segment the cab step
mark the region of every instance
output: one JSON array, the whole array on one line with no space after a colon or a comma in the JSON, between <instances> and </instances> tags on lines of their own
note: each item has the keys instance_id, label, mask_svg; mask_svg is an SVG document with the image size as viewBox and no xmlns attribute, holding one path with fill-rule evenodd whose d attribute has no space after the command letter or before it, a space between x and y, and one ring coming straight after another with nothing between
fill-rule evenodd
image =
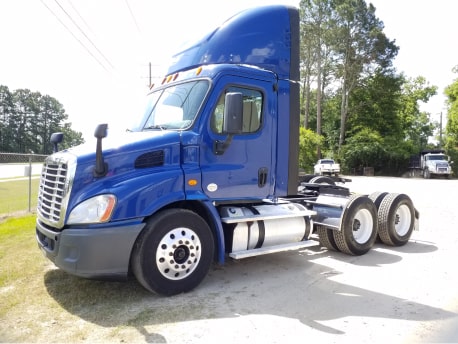
<instances>
[{"instance_id":1,"label":"cab step","mask_svg":"<svg viewBox=\"0 0 458 344\"><path fill-rule=\"evenodd\" d=\"M318 246L320 242L313 240L305 240L305 241L283 244L272 246L240 251L230 253L229 256L234 259L240 259L257 256L273 253L300 249L309 247Z\"/></svg>"}]
</instances>

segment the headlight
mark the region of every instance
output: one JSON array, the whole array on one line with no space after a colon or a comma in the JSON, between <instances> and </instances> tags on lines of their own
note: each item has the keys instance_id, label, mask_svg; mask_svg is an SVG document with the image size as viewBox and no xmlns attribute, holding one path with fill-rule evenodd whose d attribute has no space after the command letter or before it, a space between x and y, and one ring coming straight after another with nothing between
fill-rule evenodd
<instances>
[{"instance_id":1,"label":"headlight","mask_svg":"<svg viewBox=\"0 0 458 344\"><path fill-rule=\"evenodd\" d=\"M71 212L68 219L68 224L100 223L109 221L116 204L116 196L109 194L101 195L89 199L83 202L74 208Z\"/></svg>"}]
</instances>

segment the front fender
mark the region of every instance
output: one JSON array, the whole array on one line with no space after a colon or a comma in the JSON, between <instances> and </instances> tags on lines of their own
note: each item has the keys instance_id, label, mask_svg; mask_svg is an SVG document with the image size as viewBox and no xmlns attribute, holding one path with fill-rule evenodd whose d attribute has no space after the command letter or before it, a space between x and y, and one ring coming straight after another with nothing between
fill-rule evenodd
<instances>
[{"instance_id":1,"label":"front fender","mask_svg":"<svg viewBox=\"0 0 458 344\"><path fill-rule=\"evenodd\" d=\"M168 204L186 199L183 188L184 180L182 169L169 169L150 171L144 171L133 174L116 176L111 178L107 177L93 184L76 194L72 199L67 216L70 214L72 209L82 202L92 197L102 194L112 194L116 196L117 200L116 206L110 221L121 221L134 218L139 218L148 216Z\"/></svg>"},{"instance_id":2,"label":"front fender","mask_svg":"<svg viewBox=\"0 0 458 344\"><path fill-rule=\"evenodd\" d=\"M129 180L125 185L119 185L116 189L115 193L118 197L118 204L111 220L118 220L135 217L146 217L154 213L168 204L179 201L184 200L185 196L183 188L184 180L181 170L171 171L170 170L152 174Z\"/></svg>"}]
</instances>

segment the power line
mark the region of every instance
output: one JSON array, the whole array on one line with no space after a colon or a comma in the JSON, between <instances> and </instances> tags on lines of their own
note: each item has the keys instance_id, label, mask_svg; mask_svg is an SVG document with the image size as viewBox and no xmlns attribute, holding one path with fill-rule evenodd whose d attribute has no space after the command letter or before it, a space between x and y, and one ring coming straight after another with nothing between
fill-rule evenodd
<instances>
[{"instance_id":1,"label":"power line","mask_svg":"<svg viewBox=\"0 0 458 344\"><path fill-rule=\"evenodd\" d=\"M74 39L78 41L82 46L96 61L106 72L110 73L110 72L102 63L87 47L67 26L56 14L44 1L45 0L41 0L41 2L51 13L64 27L74 38Z\"/></svg>"},{"instance_id":2,"label":"power line","mask_svg":"<svg viewBox=\"0 0 458 344\"><path fill-rule=\"evenodd\" d=\"M68 0L66 1L69 3L73 10L78 16L81 21L82 21L92 34L95 34L90 26L82 16L73 4L72 1Z\"/></svg>"},{"instance_id":3,"label":"power line","mask_svg":"<svg viewBox=\"0 0 458 344\"><path fill-rule=\"evenodd\" d=\"M92 41L80 27L68 13L61 5L58 1L59 0L54 0L61 9L73 23L84 36L99 53L112 68L114 69L114 67L111 63L106 57L97 47Z\"/></svg>"},{"instance_id":4,"label":"power line","mask_svg":"<svg viewBox=\"0 0 458 344\"><path fill-rule=\"evenodd\" d=\"M137 21L129 4L128 0L125 0L125 2L129 10L131 16L139 33L141 33L141 30L140 29Z\"/></svg>"}]
</instances>

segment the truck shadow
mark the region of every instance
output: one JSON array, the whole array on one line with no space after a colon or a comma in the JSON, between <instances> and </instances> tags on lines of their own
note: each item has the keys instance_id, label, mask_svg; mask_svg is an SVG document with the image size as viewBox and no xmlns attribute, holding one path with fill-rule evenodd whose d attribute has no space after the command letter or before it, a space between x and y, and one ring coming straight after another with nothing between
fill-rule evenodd
<instances>
[{"instance_id":1,"label":"truck shadow","mask_svg":"<svg viewBox=\"0 0 458 344\"><path fill-rule=\"evenodd\" d=\"M392 248L380 251L377 245L374 250L358 258L316 248L257 257L238 261L230 260L223 266L215 265L201 285L191 292L171 297L163 297L146 292L134 279L122 282L86 280L69 275L59 270L50 270L45 275L44 281L48 292L66 311L87 321L105 327L119 327L134 329L149 342L169 342L154 329L168 324L175 326L192 321L215 321L229 318L234 321L255 315L267 315L297 321L307 328L330 334L340 335L346 332L323 323L347 317L371 317L395 320L428 321L455 317L455 313L395 296L379 291L386 289L370 290L350 284L341 283L333 279L343 273L337 269L331 268L321 261L328 259L353 264L356 269L363 269L367 266L377 266L397 263L401 258L395 252L405 248ZM408 252L427 253L438 248L432 245L417 242L408 244ZM387 278L384 283L396 283ZM410 288L401 284L395 288ZM178 339L186 341L185 336Z\"/></svg>"},{"instance_id":2,"label":"truck shadow","mask_svg":"<svg viewBox=\"0 0 458 344\"><path fill-rule=\"evenodd\" d=\"M418 254L432 253L438 249L434 244L425 242L415 241L411 241L407 244L400 247L393 247L385 245L382 243L376 243L372 249L366 254L368 256L363 259L350 256L344 256L339 253L335 252L335 258L341 260L349 262L355 265L364 266L379 266L396 263L402 260L401 253Z\"/></svg>"}]
</instances>

